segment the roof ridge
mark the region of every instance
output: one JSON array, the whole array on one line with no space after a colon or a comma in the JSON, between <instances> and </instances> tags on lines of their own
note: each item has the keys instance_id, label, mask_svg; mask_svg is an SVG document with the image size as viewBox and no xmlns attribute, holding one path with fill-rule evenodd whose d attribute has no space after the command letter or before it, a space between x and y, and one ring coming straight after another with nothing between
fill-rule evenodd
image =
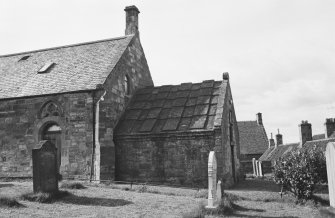
<instances>
[{"instance_id":1,"label":"roof ridge","mask_svg":"<svg viewBox=\"0 0 335 218\"><path fill-rule=\"evenodd\" d=\"M201 84L205 82L211 81L216 82L221 82L224 80L204 80L201 82L183 82L179 84L170 84L166 85L152 86L147 86L140 89L147 89L158 88L170 86L179 86L185 84L190 84L194 85L197 84Z\"/></svg>"},{"instance_id":2,"label":"roof ridge","mask_svg":"<svg viewBox=\"0 0 335 218\"><path fill-rule=\"evenodd\" d=\"M92 41L85 42L72 44L60 46L53 47L41 49L38 49L29 51L14 53L2 55L0 55L0 58L13 56L18 55L28 54L33 53L45 51L52 50L56 50L56 49L72 47L78 46L91 44L103 42L108 41L118 40L123 39L130 37L132 37L135 35L127 35L125 36L117 37L104 39Z\"/></svg>"},{"instance_id":3,"label":"roof ridge","mask_svg":"<svg viewBox=\"0 0 335 218\"><path fill-rule=\"evenodd\" d=\"M323 138L325 139L320 139L308 141L304 142L306 143L304 144L309 143L317 142L330 140L335 140L335 138Z\"/></svg>"}]
</instances>

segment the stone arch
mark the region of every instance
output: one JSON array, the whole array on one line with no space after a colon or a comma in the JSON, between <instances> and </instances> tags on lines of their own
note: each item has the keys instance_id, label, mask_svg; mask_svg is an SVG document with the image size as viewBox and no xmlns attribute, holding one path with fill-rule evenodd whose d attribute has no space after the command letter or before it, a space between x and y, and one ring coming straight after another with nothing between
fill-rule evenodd
<instances>
[{"instance_id":1,"label":"stone arch","mask_svg":"<svg viewBox=\"0 0 335 218\"><path fill-rule=\"evenodd\" d=\"M60 104L55 101L52 100L48 100L50 101L45 102L40 109L38 114L38 118L41 119L46 118L44 117L57 116L63 116L63 109Z\"/></svg>"}]
</instances>

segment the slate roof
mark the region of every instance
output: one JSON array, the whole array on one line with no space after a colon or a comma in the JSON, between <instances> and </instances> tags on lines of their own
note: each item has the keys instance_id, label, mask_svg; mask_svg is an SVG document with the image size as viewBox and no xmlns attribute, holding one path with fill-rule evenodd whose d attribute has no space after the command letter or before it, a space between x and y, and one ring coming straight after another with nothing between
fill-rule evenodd
<instances>
[{"instance_id":1,"label":"slate roof","mask_svg":"<svg viewBox=\"0 0 335 218\"><path fill-rule=\"evenodd\" d=\"M316 140L325 139L325 134L317 134L312 136L312 140Z\"/></svg>"},{"instance_id":2,"label":"slate roof","mask_svg":"<svg viewBox=\"0 0 335 218\"><path fill-rule=\"evenodd\" d=\"M124 115L118 125L116 135L122 135L156 133L183 131L213 130L215 126L220 126L222 117L223 107L226 90L228 86L228 80L219 81L208 80L201 83L184 83L180 85L171 85L156 87L149 87L138 90L127 107Z\"/></svg>"},{"instance_id":3,"label":"slate roof","mask_svg":"<svg viewBox=\"0 0 335 218\"><path fill-rule=\"evenodd\" d=\"M276 147L273 146L266 151L259 159L259 160L264 161L275 161L289 153L298 149L299 149L299 147L300 143L288 143L290 144L279 145Z\"/></svg>"},{"instance_id":4,"label":"slate roof","mask_svg":"<svg viewBox=\"0 0 335 218\"><path fill-rule=\"evenodd\" d=\"M123 37L98 41L65 46L40 50L9 55L0 56L0 99L39 95L68 92L83 90L89 90L96 89L97 84L103 84L111 71L117 63L133 37L133 35ZM40 74L36 73L46 64L51 62L55 64L49 73ZM19 60L23 57L29 55L30 57L25 60Z\"/></svg>"},{"instance_id":5,"label":"slate roof","mask_svg":"<svg viewBox=\"0 0 335 218\"><path fill-rule=\"evenodd\" d=\"M335 142L335 138L329 138L325 139L321 139L319 140L307 141L302 147L302 149L311 149L314 147L312 146L322 147L320 148L324 151L326 151L326 147L329 141L330 142Z\"/></svg>"},{"instance_id":6,"label":"slate roof","mask_svg":"<svg viewBox=\"0 0 335 218\"><path fill-rule=\"evenodd\" d=\"M240 153L243 154L261 154L265 152L267 150L268 146L268 139L264 126L257 123L257 121L238 121L237 123L239 132L240 142Z\"/></svg>"}]
</instances>

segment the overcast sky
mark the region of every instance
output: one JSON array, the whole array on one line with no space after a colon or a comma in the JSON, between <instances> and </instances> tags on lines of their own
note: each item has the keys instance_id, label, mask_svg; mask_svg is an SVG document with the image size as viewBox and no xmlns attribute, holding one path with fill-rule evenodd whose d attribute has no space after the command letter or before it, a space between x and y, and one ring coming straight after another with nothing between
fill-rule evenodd
<instances>
[{"instance_id":1,"label":"overcast sky","mask_svg":"<svg viewBox=\"0 0 335 218\"><path fill-rule=\"evenodd\" d=\"M306 0L252 0L239 1L235 0L171 0L167 1L147 0L124 0L120 1L98 0L0 0L0 54L6 54L122 36L125 28L125 6L135 5L140 9L139 27L141 39L155 85L179 84L185 82L199 82L210 79L221 80L223 72L229 72L235 107L238 120L255 120L257 112L262 112L264 124L268 135L279 128L285 142L299 142L298 124L304 119L312 123L313 134L324 133L324 122L326 117L335 117L335 1L319 0L310 1Z\"/></svg>"}]
</instances>

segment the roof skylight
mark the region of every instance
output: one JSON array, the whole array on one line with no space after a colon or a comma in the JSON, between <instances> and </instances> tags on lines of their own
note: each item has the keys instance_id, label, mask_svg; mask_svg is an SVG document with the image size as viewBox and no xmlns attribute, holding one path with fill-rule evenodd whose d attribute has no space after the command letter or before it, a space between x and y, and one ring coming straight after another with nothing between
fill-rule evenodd
<instances>
[{"instance_id":1,"label":"roof skylight","mask_svg":"<svg viewBox=\"0 0 335 218\"><path fill-rule=\"evenodd\" d=\"M51 62L47 62L39 71L38 69L38 73L41 74L50 72L50 71L55 64L56 63Z\"/></svg>"},{"instance_id":2,"label":"roof skylight","mask_svg":"<svg viewBox=\"0 0 335 218\"><path fill-rule=\"evenodd\" d=\"M23 61L28 59L30 56L31 55L26 55L22 57L19 59L19 61Z\"/></svg>"}]
</instances>

